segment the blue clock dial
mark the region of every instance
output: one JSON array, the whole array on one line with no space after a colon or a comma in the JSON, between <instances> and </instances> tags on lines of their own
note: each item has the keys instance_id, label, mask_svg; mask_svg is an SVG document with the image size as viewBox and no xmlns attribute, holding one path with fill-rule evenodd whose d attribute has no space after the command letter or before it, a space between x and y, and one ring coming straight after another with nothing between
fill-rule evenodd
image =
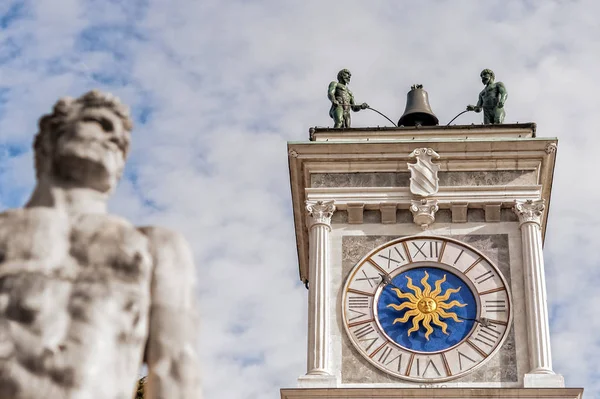
<instances>
[{"instance_id":1,"label":"blue clock dial","mask_svg":"<svg viewBox=\"0 0 600 399\"><path fill-rule=\"evenodd\" d=\"M472 331L477 315L477 305L474 295L465 281L444 269L433 267L416 267L398 274L382 290L377 301L377 319L385 334L400 346L412 351L431 353L447 350L463 341Z\"/></svg>"}]
</instances>

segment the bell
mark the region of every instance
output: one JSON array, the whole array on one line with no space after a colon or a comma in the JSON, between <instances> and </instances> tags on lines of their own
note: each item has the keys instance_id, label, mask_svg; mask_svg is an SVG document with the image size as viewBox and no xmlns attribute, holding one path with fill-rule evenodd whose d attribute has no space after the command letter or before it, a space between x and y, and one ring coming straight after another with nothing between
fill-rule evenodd
<instances>
[{"instance_id":1,"label":"bell","mask_svg":"<svg viewBox=\"0 0 600 399\"><path fill-rule=\"evenodd\" d=\"M405 111L398 122L398 126L433 126L438 125L439 121L435 114L432 111L428 99L428 95L421 84L418 84L411 86L411 90L407 94L407 101Z\"/></svg>"}]
</instances>

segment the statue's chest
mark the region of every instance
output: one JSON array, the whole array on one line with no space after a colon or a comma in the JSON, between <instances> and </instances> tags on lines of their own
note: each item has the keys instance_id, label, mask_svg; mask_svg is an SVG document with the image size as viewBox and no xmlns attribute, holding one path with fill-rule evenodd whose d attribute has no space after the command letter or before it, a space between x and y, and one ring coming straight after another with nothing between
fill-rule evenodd
<instances>
[{"instance_id":1,"label":"statue's chest","mask_svg":"<svg viewBox=\"0 0 600 399\"><path fill-rule=\"evenodd\" d=\"M69 238L69 258L73 259L79 268L92 270L106 278L129 283L149 281L152 262L146 237L132 226L105 218L89 218L84 220L80 224L71 226Z\"/></svg>"},{"instance_id":2,"label":"statue's chest","mask_svg":"<svg viewBox=\"0 0 600 399\"><path fill-rule=\"evenodd\" d=\"M491 85L483 89L485 97L489 97L497 95L497 89L495 85Z\"/></svg>"},{"instance_id":3,"label":"statue's chest","mask_svg":"<svg viewBox=\"0 0 600 399\"><path fill-rule=\"evenodd\" d=\"M345 86L341 85L338 85L337 90L337 95L344 98L350 98L352 94L350 90Z\"/></svg>"},{"instance_id":4,"label":"statue's chest","mask_svg":"<svg viewBox=\"0 0 600 399\"><path fill-rule=\"evenodd\" d=\"M48 277L73 281L82 278L95 278L103 280L130 283L142 283L149 280L151 269L151 259L146 237L124 220L104 215L94 215L81 217L75 220L69 220L59 215L45 214L37 215L33 213L9 220L0 220L0 276L22 273L39 273Z\"/></svg>"}]
</instances>

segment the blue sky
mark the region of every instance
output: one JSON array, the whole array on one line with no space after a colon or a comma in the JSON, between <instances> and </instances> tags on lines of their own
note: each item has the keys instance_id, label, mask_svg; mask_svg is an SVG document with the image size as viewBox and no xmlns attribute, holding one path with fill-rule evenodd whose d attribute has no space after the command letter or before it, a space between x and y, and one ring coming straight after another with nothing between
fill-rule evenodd
<instances>
[{"instance_id":1,"label":"blue sky","mask_svg":"<svg viewBox=\"0 0 600 399\"><path fill-rule=\"evenodd\" d=\"M201 281L203 328L201 340L206 398L277 398L280 386L292 386L305 369L306 291L298 280L285 141L307 139L309 126L331 126L325 89L340 68L352 69L352 88L359 103L364 101L396 121L403 111L406 93L413 83L423 83L440 123L446 122L478 98L480 69L492 68L509 89L506 122L537 122L539 136L559 137L559 147L545 251L555 370L565 375L568 386L585 386L587 398L599 397L600 323L595 304L600 302L600 268L596 250L600 229L598 177L597 93L600 89L596 76L600 58L600 3L593 1L480 1L472 0L404 2L392 1L199 1L183 0L111 1L102 0L0 1L0 209L22 206L34 184L31 144L39 116L49 111L59 96L76 96L94 87L111 92L131 106L136 119L131 157L125 175L111 203L111 210L141 224L162 224L184 232L192 244ZM353 126L387 125L379 115L367 111L354 115ZM457 123L480 123L481 115L463 114Z\"/></svg>"}]
</instances>

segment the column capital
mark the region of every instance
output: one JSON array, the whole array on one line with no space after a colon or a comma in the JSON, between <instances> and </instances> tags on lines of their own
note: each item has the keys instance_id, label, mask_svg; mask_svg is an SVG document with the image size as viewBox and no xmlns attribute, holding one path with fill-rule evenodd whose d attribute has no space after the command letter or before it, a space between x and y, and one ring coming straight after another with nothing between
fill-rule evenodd
<instances>
[{"instance_id":1,"label":"column capital","mask_svg":"<svg viewBox=\"0 0 600 399\"><path fill-rule=\"evenodd\" d=\"M544 210L545 210L545 202L542 198L538 200L527 200L525 201L515 200L513 210L517 215L519 219L521 225L527 223L534 223L541 227L541 222Z\"/></svg>"},{"instance_id":2,"label":"column capital","mask_svg":"<svg viewBox=\"0 0 600 399\"><path fill-rule=\"evenodd\" d=\"M309 222L309 229L316 225L324 225L330 228L331 224L331 219L336 209L333 199L328 201L305 201L307 212L308 210Z\"/></svg>"}]
</instances>

